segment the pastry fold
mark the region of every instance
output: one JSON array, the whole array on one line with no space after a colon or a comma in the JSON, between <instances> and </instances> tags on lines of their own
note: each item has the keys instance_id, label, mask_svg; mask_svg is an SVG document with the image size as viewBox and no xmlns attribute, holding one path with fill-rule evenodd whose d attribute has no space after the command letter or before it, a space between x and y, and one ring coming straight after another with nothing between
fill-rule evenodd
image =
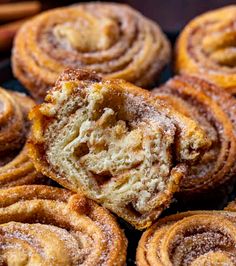
<instances>
[{"instance_id":1,"label":"pastry fold","mask_svg":"<svg viewBox=\"0 0 236 266\"><path fill-rule=\"evenodd\" d=\"M161 87L153 90L152 92L158 99L162 99L173 107L178 111L196 121L205 132L208 138L212 142L211 146L199 160L195 165L189 167L187 176L183 180L181 187L181 193L186 194L194 194L203 192L207 192L221 186L231 179L236 172L236 119L236 100L229 94L221 90L216 86L198 78L184 75L174 77Z\"/></svg>"},{"instance_id":2,"label":"pastry fold","mask_svg":"<svg viewBox=\"0 0 236 266\"><path fill-rule=\"evenodd\" d=\"M114 218L104 209L92 201L84 197L64 189L57 188L39 185L32 185L28 186L21 186L0 190L0 238L1 252L0 259L1 265L45 265L56 266L81 265L98 266L96 265L111 266L115 265L120 266L125 265L127 241L122 231L118 226Z\"/></svg>"},{"instance_id":3,"label":"pastry fold","mask_svg":"<svg viewBox=\"0 0 236 266\"><path fill-rule=\"evenodd\" d=\"M13 70L15 75L31 93L36 100L43 99L48 89L53 86L58 76L66 67L77 68L84 68L93 70L110 78L121 78L141 86L150 86L158 79L158 74L162 69L170 60L170 45L167 39L157 24L141 15L141 14L130 7L122 4L106 3L87 3L51 10L43 13L35 17L25 24L18 33L16 37L13 52Z\"/></svg>"},{"instance_id":4,"label":"pastry fold","mask_svg":"<svg viewBox=\"0 0 236 266\"><path fill-rule=\"evenodd\" d=\"M223 265L232 266L236 264L236 213L224 211L194 211L190 212L180 213L162 219L148 229L142 236L137 249L136 260L138 266L149 266L153 265L160 266L172 266L170 265L181 266L218 265Z\"/></svg>"},{"instance_id":5,"label":"pastry fold","mask_svg":"<svg viewBox=\"0 0 236 266\"><path fill-rule=\"evenodd\" d=\"M169 205L174 192L178 189L180 181L186 172L186 163L194 163L210 144L204 133L195 122L168 107L164 103L156 101L150 93L122 80L111 80L102 78L95 74L84 70L73 70L67 69L60 77L55 86L47 95L44 103L34 108L30 114L33 124L32 136L29 142L29 153L37 169L69 189L76 191L81 191L88 197L100 203L139 229L149 226L165 207Z\"/></svg>"},{"instance_id":6,"label":"pastry fold","mask_svg":"<svg viewBox=\"0 0 236 266\"><path fill-rule=\"evenodd\" d=\"M25 184L29 184L37 182L42 179L42 175L38 172L35 169L27 154L26 146L25 145L30 126L30 123L27 117L29 111L35 104L30 98L20 93L9 91L0 88L0 188Z\"/></svg>"},{"instance_id":7,"label":"pastry fold","mask_svg":"<svg viewBox=\"0 0 236 266\"><path fill-rule=\"evenodd\" d=\"M229 203L228 204L224 209L224 210L229 211L234 211L235 213L236 209L236 200L234 200Z\"/></svg>"},{"instance_id":8,"label":"pastry fold","mask_svg":"<svg viewBox=\"0 0 236 266\"><path fill-rule=\"evenodd\" d=\"M235 47L236 43L236 5L232 5L205 13L193 19L184 29L180 34L177 43L175 53L175 69L177 73L195 75L210 81L229 92L229 93L236 94L236 51Z\"/></svg>"}]
</instances>

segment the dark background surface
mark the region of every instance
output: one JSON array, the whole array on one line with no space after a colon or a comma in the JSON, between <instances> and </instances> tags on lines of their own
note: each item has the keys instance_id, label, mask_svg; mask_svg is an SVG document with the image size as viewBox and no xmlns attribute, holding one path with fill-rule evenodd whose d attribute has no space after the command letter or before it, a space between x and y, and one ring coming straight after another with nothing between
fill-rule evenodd
<instances>
[{"instance_id":1,"label":"dark background surface","mask_svg":"<svg viewBox=\"0 0 236 266\"><path fill-rule=\"evenodd\" d=\"M125 0L115 1L112 2L117 2L126 3L132 6L142 12L146 16L156 21L162 26L165 31L175 31L179 30L191 19L197 15L212 9L232 4L236 4L236 0ZM62 6L80 2L85 2L87 1L60 0L62 1L50 0L42 0L43 8L44 9L52 8L58 6ZM19 2L19 1L0 0L0 3ZM108 0L104 2L109 2Z\"/></svg>"},{"instance_id":2,"label":"dark background surface","mask_svg":"<svg viewBox=\"0 0 236 266\"><path fill-rule=\"evenodd\" d=\"M160 24L164 31L173 32L180 30L188 21L197 15L212 9L232 4L236 4L236 0L125 0L115 1L115 0L111 2L117 2L126 3L139 10L146 16L154 20ZM62 1L50 0L42 0L43 8L44 9L52 8L58 6L62 6L80 2L85 2L87 1L60 0ZM21 1L0 0L0 4L2 3L17 2ZM108 0L104 2L109 2Z\"/></svg>"},{"instance_id":3,"label":"dark background surface","mask_svg":"<svg viewBox=\"0 0 236 266\"><path fill-rule=\"evenodd\" d=\"M195 16L212 9L221 7L227 5L236 4L236 0L126 0L120 1L112 1L117 2L126 3L139 10L146 16L154 20L160 24L164 31L169 32L175 32L181 30L186 23ZM42 1L44 8L67 5L71 3L82 2L86 1L64 1L52 1Z\"/></svg>"}]
</instances>

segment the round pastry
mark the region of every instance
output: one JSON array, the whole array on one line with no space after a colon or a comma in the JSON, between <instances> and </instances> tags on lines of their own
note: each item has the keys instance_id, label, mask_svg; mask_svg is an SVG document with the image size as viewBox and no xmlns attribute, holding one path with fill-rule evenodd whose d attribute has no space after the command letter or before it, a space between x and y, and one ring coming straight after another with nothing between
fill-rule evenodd
<instances>
[{"instance_id":1,"label":"round pastry","mask_svg":"<svg viewBox=\"0 0 236 266\"><path fill-rule=\"evenodd\" d=\"M182 183L181 192L184 193L194 194L200 192L206 192L226 183L232 176L236 174L236 115L236 100L229 94L219 89L218 87L196 77L186 76L176 76L161 87L152 91L154 95L172 105L176 110L198 122L207 135L212 144L208 151L202 156L198 163L189 167L188 174Z\"/></svg>"},{"instance_id":2,"label":"round pastry","mask_svg":"<svg viewBox=\"0 0 236 266\"><path fill-rule=\"evenodd\" d=\"M32 185L28 186L19 186L0 190L0 242L1 248L0 265L48 265L53 266L84 265L95 266L100 265L107 266L111 266L115 265L120 266L125 265L127 242L123 232L118 226L114 218L104 209L92 201L64 189L50 187L39 185Z\"/></svg>"},{"instance_id":3,"label":"round pastry","mask_svg":"<svg viewBox=\"0 0 236 266\"><path fill-rule=\"evenodd\" d=\"M29 129L30 123L27 117L29 111L35 104L30 98L20 93L9 91L0 88L0 188L18 185L34 183L42 179L42 175L36 171L28 156L25 144Z\"/></svg>"},{"instance_id":4,"label":"round pastry","mask_svg":"<svg viewBox=\"0 0 236 266\"><path fill-rule=\"evenodd\" d=\"M13 53L13 70L15 75L31 93L35 99L43 99L48 89L53 86L58 76L66 67L77 68L86 68L97 72L111 78L121 78L144 87L152 85L156 80L161 69L169 62L170 56L170 46L167 39L159 27L156 23L146 18L130 7L122 4L108 3L85 3L62 8L54 9L43 13L35 17L25 24L18 33L15 42Z\"/></svg>"},{"instance_id":5,"label":"round pastry","mask_svg":"<svg viewBox=\"0 0 236 266\"><path fill-rule=\"evenodd\" d=\"M139 229L148 227L151 223L170 202L174 192L178 189L180 180L185 174L185 162L194 162L210 144L196 123L154 99L150 93L122 80L115 80L103 79L95 74L84 70L73 70L67 69L61 76L54 87L45 98L46 102L34 108L30 115L33 122L33 130L32 137L29 143L29 153L33 160L37 169L69 189L76 191L81 191L88 197L102 204L132 224Z\"/></svg>"},{"instance_id":6,"label":"round pastry","mask_svg":"<svg viewBox=\"0 0 236 266\"><path fill-rule=\"evenodd\" d=\"M236 94L236 52L235 48L236 42L236 30L235 26L236 20L236 5L230 6L211 11L201 15L192 20L184 29L181 33L177 43L175 58L176 56L175 68L177 73L195 75L199 76L216 84L230 93Z\"/></svg>"},{"instance_id":7,"label":"round pastry","mask_svg":"<svg viewBox=\"0 0 236 266\"><path fill-rule=\"evenodd\" d=\"M137 250L136 258L138 266L148 266L152 265L163 266L186 266L213 265L224 265L231 266L236 265L236 213L223 211L195 211L189 212L181 213L166 217L160 220L146 231L141 238Z\"/></svg>"}]
</instances>

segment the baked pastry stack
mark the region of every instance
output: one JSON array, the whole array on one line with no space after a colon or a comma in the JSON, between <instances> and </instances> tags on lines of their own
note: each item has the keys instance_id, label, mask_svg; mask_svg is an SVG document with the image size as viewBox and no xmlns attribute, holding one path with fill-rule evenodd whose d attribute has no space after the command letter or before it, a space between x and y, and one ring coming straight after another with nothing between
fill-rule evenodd
<instances>
[{"instance_id":1,"label":"baked pastry stack","mask_svg":"<svg viewBox=\"0 0 236 266\"><path fill-rule=\"evenodd\" d=\"M186 173L186 164L196 161L210 144L203 131L199 129L198 124L162 103L157 101L150 93L122 80L115 80L103 79L94 73L83 70L72 70L68 69L60 77L55 86L46 97L44 103L34 108L30 115L33 123L33 132L29 144L29 153L34 162L37 169L62 185L74 191L81 191L88 197L100 203L132 224L139 229L149 226L165 207L169 205L173 195L178 189L180 180Z\"/></svg>"},{"instance_id":2,"label":"baked pastry stack","mask_svg":"<svg viewBox=\"0 0 236 266\"><path fill-rule=\"evenodd\" d=\"M35 17L24 25L18 33L15 42L12 61L14 74L38 101L43 99L48 89L53 86L58 76L66 67L77 68L84 68L92 70L111 78L121 78L144 87L152 85L158 77L158 74L169 61L170 57L170 47L169 42L156 23L146 18L132 8L125 5L112 3L87 3L51 10L43 13Z\"/></svg>"},{"instance_id":3,"label":"baked pastry stack","mask_svg":"<svg viewBox=\"0 0 236 266\"><path fill-rule=\"evenodd\" d=\"M182 181L181 192L185 196L187 194L208 193L221 186L231 179L236 173L236 119L236 100L229 94L212 84L198 78L184 75L174 77L161 87L152 91L155 96L163 100L172 106L181 113L197 121L206 134L212 145L196 164L190 167L188 173L187 177Z\"/></svg>"},{"instance_id":4,"label":"baked pastry stack","mask_svg":"<svg viewBox=\"0 0 236 266\"><path fill-rule=\"evenodd\" d=\"M229 93L236 94L236 54L235 50L236 40L236 5L230 6L211 11L194 18L183 30L180 35L176 46L175 61L175 69L177 73L184 74L196 75L212 82L229 92Z\"/></svg>"},{"instance_id":5,"label":"baked pastry stack","mask_svg":"<svg viewBox=\"0 0 236 266\"><path fill-rule=\"evenodd\" d=\"M42 180L42 175L36 171L27 154L26 145L25 145L30 126L30 123L27 117L29 111L35 104L30 98L20 93L9 91L0 88L0 188L18 185L35 183Z\"/></svg>"},{"instance_id":6,"label":"baked pastry stack","mask_svg":"<svg viewBox=\"0 0 236 266\"><path fill-rule=\"evenodd\" d=\"M114 218L104 209L92 201L84 197L64 189L55 188L46 186L30 185L32 186L21 186L0 190L0 242L1 248L0 265L48 265L53 266L76 265L74 266L83 265L123 266L125 263L127 242L123 232L119 228Z\"/></svg>"},{"instance_id":7,"label":"baked pastry stack","mask_svg":"<svg viewBox=\"0 0 236 266\"><path fill-rule=\"evenodd\" d=\"M137 266L143 266L158 265L162 266L173 265L179 266L186 265L196 266L203 265L223 265L232 266L236 264L236 213L227 211L193 211L173 215L160 220L146 231L140 239L137 251Z\"/></svg>"}]
</instances>

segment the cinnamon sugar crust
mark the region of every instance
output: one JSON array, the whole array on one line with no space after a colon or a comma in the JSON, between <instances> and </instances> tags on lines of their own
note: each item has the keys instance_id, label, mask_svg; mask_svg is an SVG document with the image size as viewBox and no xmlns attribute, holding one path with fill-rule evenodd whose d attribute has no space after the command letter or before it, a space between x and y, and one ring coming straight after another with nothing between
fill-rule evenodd
<instances>
[{"instance_id":1,"label":"cinnamon sugar crust","mask_svg":"<svg viewBox=\"0 0 236 266\"><path fill-rule=\"evenodd\" d=\"M232 266L236 264L236 250L235 246L236 238L236 215L234 212L226 211L190 211L168 216L160 220L143 233L137 249L136 262L138 266L148 266L153 265L164 266L168 265L183 266L216 265L227 265Z\"/></svg>"},{"instance_id":2,"label":"cinnamon sugar crust","mask_svg":"<svg viewBox=\"0 0 236 266\"><path fill-rule=\"evenodd\" d=\"M193 75L211 82L219 86L219 89L222 89L232 94L236 94L236 51L235 53L236 35L235 27L236 19L236 5L232 5L203 13L192 20L188 23L180 34L175 49L175 69L176 73L181 74Z\"/></svg>"},{"instance_id":3,"label":"cinnamon sugar crust","mask_svg":"<svg viewBox=\"0 0 236 266\"><path fill-rule=\"evenodd\" d=\"M26 142L30 128L30 123L28 119L28 112L35 104L31 98L23 94L7 90L0 88L0 188L21 185L42 182L44 177L35 169L27 154Z\"/></svg>"},{"instance_id":4,"label":"cinnamon sugar crust","mask_svg":"<svg viewBox=\"0 0 236 266\"><path fill-rule=\"evenodd\" d=\"M188 173L187 177L183 180L181 190L182 196L188 194L193 196L199 193L208 192L220 187L228 182L232 182L233 177L236 172L236 165L235 161L236 151L236 101L233 96L214 85L199 78L191 76L184 75L180 76L176 76L159 88L152 90L154 95L170 104L177 110L183 114L195 120L205 132L212 143L210 147L196 164L190 167Z\"/></svg>"},{"instance_id":5,"label":"cinnamon sugar crust","mask_svg":"<svg viewBox=\"0 0 236 266\"><path fill-rule=\"evenodd\" d=\"M82 3L66 7L53 9L42 13L26 22L18 32L14 42L12 61L14 75L23 83L37 101L43 100L49 88L53 87L58 76L66 67L75 68L83 68L95 71L106 77L113 78L122 78L139 86L150 87L157 81L159 74L163 68L170 60L171 48L168 40L158 25L127 5L115 3L93 2L95 3Z\"/></svg>"},{"instance_id":6,"label":"cinnamon sugar crust","mask_svg":"<svg viewBox=\"0 0 236 266\"><path fill-rule=\"evenodd\" d=\"M29 265L72 266L84 265L85 266L125 266L127 241L123 232L119 227L115 220L109 212L92 201L82 196L67 190L53 187L38 185L31 185L29 186L20 186L0 190L0 240L1 250L0 261L1 265Z\"/></svg>"},{"instance_id":7,"label":"cinnamon sugar crust","mask_svg":"<svg viewBox=\"0 0 236 266\"><path fill-rule=\"evenodd\" d=\"M31 157L37 169L69 189L82 192L88 197L98 202L139 229L149 226L152 222L170 203L174 193L178 190L180 181L186 173L187 164L194 163L210 144L204 133L195 122L175 111L162 102L154 99L150 93L122 80L111 80L102 78L91 72L83 70L74 70L68 69L60 77L55 86L48 94L44 103L34 108L30 115L33 125L33 133L28 145Z\"/></svg>"}]
</instances>

